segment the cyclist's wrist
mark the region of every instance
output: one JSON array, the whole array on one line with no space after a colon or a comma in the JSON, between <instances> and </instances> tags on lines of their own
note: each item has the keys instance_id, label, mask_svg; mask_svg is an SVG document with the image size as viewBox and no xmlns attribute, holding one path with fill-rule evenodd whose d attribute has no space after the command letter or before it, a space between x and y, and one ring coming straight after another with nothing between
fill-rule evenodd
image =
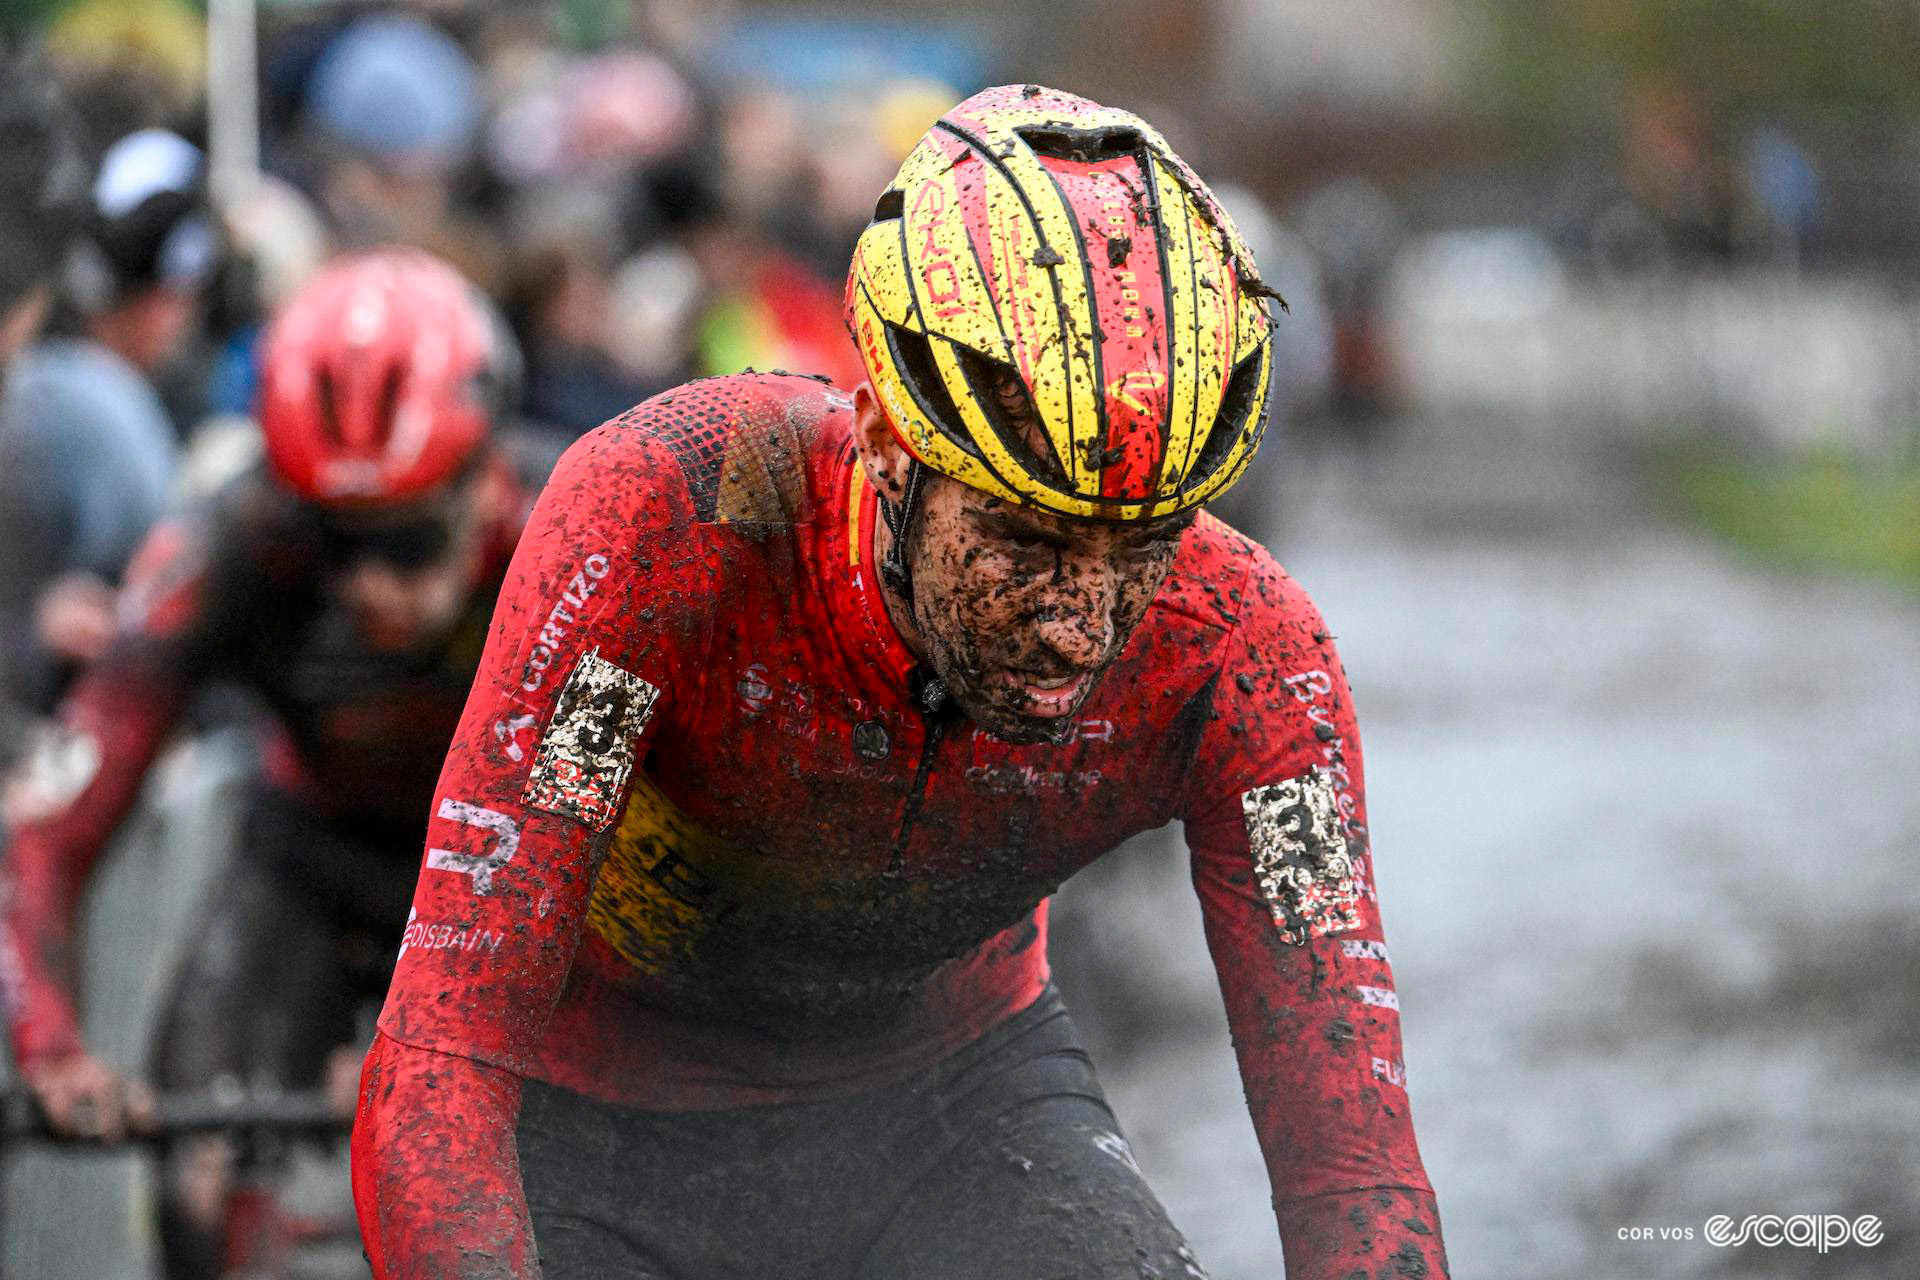
<instances>
[{"instance_id":1,"label":"cyclist's wrist","mask_svg":"<svg viewBox=\"0 0 1920 1280\"><path fill-rule=\"evenodd\" d=\"M71 1010L43 1010L30 1018L15 1021L9 1029L15 1063L22 1076L26 1077L69 1058L86 1055L87 1049Z\"/></svg>"}]
</instances>

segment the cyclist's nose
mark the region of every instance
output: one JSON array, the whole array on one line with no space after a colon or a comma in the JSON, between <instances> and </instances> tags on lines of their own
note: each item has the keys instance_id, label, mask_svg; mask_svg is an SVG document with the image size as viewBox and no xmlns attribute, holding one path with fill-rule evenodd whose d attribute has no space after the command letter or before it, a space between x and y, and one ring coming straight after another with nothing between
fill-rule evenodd
<instances>
[{"instance_id":1,"label":"cyclist's nose","mask_svg":"<svg viewBox=\"0 0 1920 1280\"><path fill-rule=\"evenodd\" d=\"M392 626L410 621L418 612L421 598L417 589L392 568L374 559L367 559L354 566L341 580L338 588L341 601L365 623Z\"/></svg>"},{"instance_id":2,"label":"cyclist's nose","mask_svg":"<svg viewBox=\"0 0 1920 1280\"><path fill-rule=\"evenodd\" d=\"M341 593L350 603L365 608L393 608L404 594L404 585L397 573L377 559L369 557L355 562L341 577Z\"/></svg>"},{"instance_id":3,"label":"cyclist's nose","mask_svg":"<svg viewBox=\"0 0 1920 1280\"><path fill-rule=\"evenodd\" d=\"M1041 600L1037 615L1039 637L1048 648L1079 671L1097 668L1108 658L1115 632L1114 613L1117 602L1117 584L1114 572L1103 560L1096 562L1068 563L1056 577L1054 588Z\"/></svg>"}]
</instances>

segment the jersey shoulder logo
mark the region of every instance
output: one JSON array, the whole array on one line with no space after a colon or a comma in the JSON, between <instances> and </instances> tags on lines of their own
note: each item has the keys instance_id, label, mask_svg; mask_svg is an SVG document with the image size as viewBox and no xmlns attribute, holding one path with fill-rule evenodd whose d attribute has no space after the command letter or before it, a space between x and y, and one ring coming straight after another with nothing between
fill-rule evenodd
<instances>
[{"instance_id":1,"label":"jersey shoulder logo","mask_svg":"<svg viewBox=\"0 0 1920 1280\"><path fill-rule=\"evenodd\" d=\"M1359 891L1332 778L1317 768L1298 777L1243 792L1242 805L1259 887L1284 941L1298 946L1309 939L1359 929Z\"/></svg>"},{"instance_id":2,"label":"jersey shoulder logo","mask_svg":"<svg viewBox=\"0 0 1920 1280\"><path fill-rule=\"evenodd\" d=\"M530 808L573 818L594 831L604 830L613 820L635 759L635 745L648 721L659 692L657 686L599 657L597 649L582 656L559 695L551 722L538 747L522 800Z\"/></svg>"}]
</instances>

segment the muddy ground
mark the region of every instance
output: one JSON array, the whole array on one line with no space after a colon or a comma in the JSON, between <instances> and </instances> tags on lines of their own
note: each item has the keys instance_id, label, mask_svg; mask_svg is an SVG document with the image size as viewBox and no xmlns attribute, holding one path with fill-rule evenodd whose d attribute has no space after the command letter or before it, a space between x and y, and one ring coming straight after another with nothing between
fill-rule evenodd
<instances>
[{"instance_id":1,"label":"muddy ground","mask_svg":"<svg viewBox=\"0 0 1920 1280\"><path fill-rule=\"evenodd\" d=\"M1660 516L1627 466L1498 445L1463 450L1429 423L1366 459L1338 451L1305 457L1278 487L1276 541L1338 633L1362 718L1379 885L1400 988L1415 1116L1458 1276L1562 1278L1913 1276L1920 1267L1920 600L1874 584L1793 576L1752 564ZM1142 1163L1217 1280L1269 1280L1282 1274L1264 1174L1247 1121L1176 832L1143 838L1072 883L1056 907L1056 962ZM218 821L219 799L188 775L175 778L169 837L113 869L93 932L112 941L97 971L102 1045L129 1056L203 871L189 853ZM129 1160L16 1160L8 1178L4 1276L141 1277L149 1239L132 1203L145 1175ZM1700 1237L1710 1214L1876 1214L1887 1234L1873 1249L1715 1248ZM1659 1240L1661 1228L1692 1228L1693 1240Z\"/></svg>"}]
</instances>

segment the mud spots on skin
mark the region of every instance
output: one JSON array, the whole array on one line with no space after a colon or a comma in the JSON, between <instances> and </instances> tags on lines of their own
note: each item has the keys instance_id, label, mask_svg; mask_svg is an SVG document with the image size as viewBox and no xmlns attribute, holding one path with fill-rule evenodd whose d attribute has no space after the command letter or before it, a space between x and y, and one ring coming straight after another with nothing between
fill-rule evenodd
<instances>
[{"instance_id":1,"label":"mud spots on skin","mask_svg":"<svg viewBox=\"0 0 1920 1280\"><path fill-rule=\"evenodd\" d=\"M1118 658L1164 581L1189 518L1126 525L1074 520L1021 509L943 477L932 476L924 487L908 550L914 588L911 606L889 591L889 607L903 636L945 682L951 694L973 721L1010 743L1050 742L1091 693L1101 675ZM1055 683L1066 691L1054 698L1045 690Z\"/></svg>"}]
</instances>

